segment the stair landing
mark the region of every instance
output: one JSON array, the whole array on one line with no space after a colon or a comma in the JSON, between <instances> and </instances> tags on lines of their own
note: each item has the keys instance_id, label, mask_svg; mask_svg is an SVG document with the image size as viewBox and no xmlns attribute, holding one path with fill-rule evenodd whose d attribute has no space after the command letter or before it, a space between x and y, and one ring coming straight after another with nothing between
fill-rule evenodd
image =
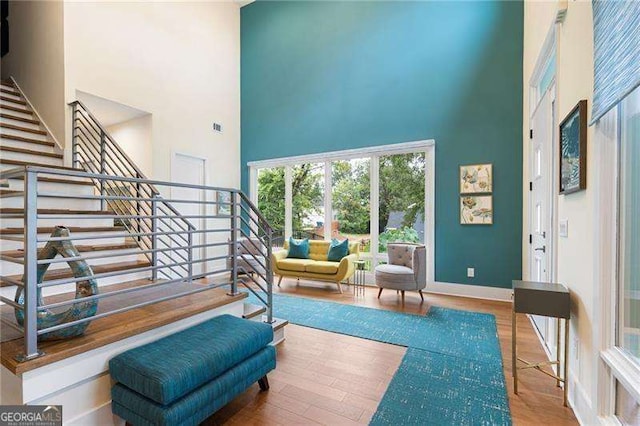
<instances>
[{"instance_id":1,"label":"stair landing","mask_svg":"<svg viewBox=\"0 0 640 426\"><path fill-rule=\"evenodd\" d=\"M0 327L0 333L3 341L0 345L1 364L16 375L77 355L81 354L180 320L239 301L247 297L247 293L240 293L235 296L227 296L228 288L216 288L138 308L92 321L83 336L65 340L45 342L40 342L38 348L46 354L26 362L16 362L15 356L23 353L23 339L12 329L3 323ZM142 302L197 288L205 284L193 282L167 285L148 290L143 290L106 298L99 301L98 314ZM108 286L105 290L110 291L150 284L149 280L144 279L121 284ZM45 298L45 302L49 303L72 299L73 293L66 293ZM7 320L13 320L14 315L13 309L5 305L0 308L0 315Z\"/></svg>"}]
</instances>

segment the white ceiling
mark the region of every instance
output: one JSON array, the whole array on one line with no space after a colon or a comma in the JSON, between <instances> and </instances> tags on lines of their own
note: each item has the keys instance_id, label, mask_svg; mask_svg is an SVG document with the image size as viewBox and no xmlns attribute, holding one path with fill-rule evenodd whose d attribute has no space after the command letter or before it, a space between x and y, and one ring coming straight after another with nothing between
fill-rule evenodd
<instances>
[{"instance_id":1,"label":"white ceiling","mask_svg":"<svg viewBox=\"0 0 640 426\"><path fill-rule=\"evenodd\" d=\"M84 103L94 116L99 120L102 125L106 127L127 121L146 115L151 113L139 109L116 102L81 91L76 91L77 98Z\"/></svg>"}]
</instances>

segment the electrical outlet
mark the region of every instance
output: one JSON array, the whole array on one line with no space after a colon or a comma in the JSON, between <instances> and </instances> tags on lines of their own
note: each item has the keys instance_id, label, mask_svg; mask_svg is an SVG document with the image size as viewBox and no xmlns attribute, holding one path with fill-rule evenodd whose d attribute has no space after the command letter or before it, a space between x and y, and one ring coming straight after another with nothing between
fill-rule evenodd
<instances>
[{"instance_id":1,"label":"electrical outlet","mask_svg":"<svg viewBox=\"0 0 640 426\"><path fill-rule=\"evenodd\" d=\"M566 238L570 235L567 234L569 233L568 226L568 219L564 219L559 221L559 236L565 238Z\"/></svg>"},{"instance_id":2,"label":"electrical outlet","mask_svg":"<svg viewBox=\"0 0 640 426\"><path fill-rule=\"evenodd\" d=\"M213 127L212 125L214 131L222 133L222 124L218 123L213 123Z\"/></svg>"},{"instance_id":3,"label":"electrical outlet","mask_svg":"<svg viewBox=\"0 0 640 426\"><path fill-rule=\"evenodd\" d=\"M475 277L475 269L473 268L467 268L467 277L471 278Z\"/></svg>"},{"instance_id":4,"label":"electrical outlet","mask_svg":"<svg viewBox=\"0 0 640 426\"><path fill-rule=\"evenodd\" d=\"M576 360L579 360L580 357L579 356L580 347L579 340L577 337L574 337L573 340L573 348L574 356Z\"/></svg>"}]
</instances>

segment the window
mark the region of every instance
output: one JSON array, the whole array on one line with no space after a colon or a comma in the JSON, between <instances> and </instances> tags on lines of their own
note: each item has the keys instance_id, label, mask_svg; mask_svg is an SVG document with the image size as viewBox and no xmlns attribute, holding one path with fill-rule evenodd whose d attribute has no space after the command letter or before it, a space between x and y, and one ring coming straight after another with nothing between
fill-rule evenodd
<instances>
[{"instance_id":1,"label":"window","mask_svg":"<svg viewBox=\"0 0 640 426\"><path fill-rule=\"evenodd\" d=\"M284 239L290 237L316 239L346 238L360 245L360 258L365 261L367 271L371 272L377 264L387 262L386 246L390 242L413 242L427 245L427 272L429 280L433 280L433 208L434 188L433 173L435 146L431 140L407 143L256 162L249 163L251 180L252 196L267 219L278 231L274 246L282 246Z\"/></svg>"},{"instance_id":2,"label":"window","mask_svg":"<svg viewBox=\"0 0 640 426\"><path fill-rule=\"evenodd\" d=\"M640 212L640 168L638 162L640 155L640 89L637 89L623 101L620 110L620 166L619 211L619 260L618 275L619 279L618 304L618 327L617 346L621 347L629 357L640 365L640 221L638 216Z\"/></svg>"}]
</instances>

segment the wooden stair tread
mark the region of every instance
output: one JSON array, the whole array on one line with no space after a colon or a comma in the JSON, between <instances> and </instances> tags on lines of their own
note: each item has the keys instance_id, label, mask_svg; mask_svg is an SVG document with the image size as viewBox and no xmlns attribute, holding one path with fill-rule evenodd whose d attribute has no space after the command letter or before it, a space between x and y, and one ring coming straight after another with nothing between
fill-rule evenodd
<instances>
[{"instance_id":1,"label":"wooden stair tread","mask_svg":"<svg viewBox=\"0 0 640 426\"><path fill-rule=\"evenodd\" d=\"M0 145L0 150L9 152L13 152L25 154L30 155L43 156L52 158L63 159L63 154L59 153L54 153L39 151L32 150L10 146L6 146Z\"/></svg>"},{"instance_id":2,"label":"wooden stair tread","mask_svg":"<svg viewBox=\"0 0 640 426\"><path fill-rule=\"evenodd\" d=\"M27 105L27 102L24 100L18 100L5 96L0 95L0 100L8 102L10 102L22 105Z\"/></svg>"},{"instance_id":3,"label":"wooden stair tread","mask_svg":"<svg viewBox=\"0 0 640 426\"><path fill-rule=\"evenodd\" d=\"M20 194L23 194L23 191L7 189L0 189L0 198L4 198L16 196Z\"/></svg>"},{"instance_id":4,"label":"wooden stair tread","mask_svg":"<svg viewBox=\"0 0 640 426\"><path fill-rule=\"evenodd\" d=\"M75 245L75 247L80 253L86 252L109 251L124 250L129 249L133 249L138 247L137 243L133 242L124 242L126 243L114 244L107 244L85 245ZM11 257L18 259L22 259L24 256L24 250L19 249L17 250L11 250L0 252L0 255Z\"/></svg>"},{"instance_id":5,"label":"wooden stair tread","mask_svg":"<svg viewBox=\"0 0 640 426\"><path fill-rule=\"evenodd\" d=\"M86 180L77 180L61 178L55 178L42 176L38 176L38 182L60 183L67 184L81 185L90 186L94 186L93 182ZM15 177L9 178L12 179L23 180L25 175L20 175Z\"/></svg>"},{"instance_id":6,"label":"wooden stair tread","mask_svg":"<svg viewBox=\"0 0 640 426\"><path fill-rule=\"evenodd\" d=\"M24 348L23 338L19 338L1 343L0 350L2 365L14 374L19 374L72 357L139 334L233 303L241 301L248 296L244 293L229 297L225 288L215 288L138 308L92 321L84 335L71 339L38 343L38 346L46 355L21 363L16 361L15 356L23 352ZM106 291L145 285L151 282L147 279L105 287ZM181 284L180 287L173 285L163 287L166 294L177 294L176 291L197 288L198 284ZM73 293L45 297L45 302L50 303L73 298ZM99 312L102 306L113 309L115 303L106 298L101 300L98 306ZM13 310L6 306L4 314L13 319ZM129 293L140 299L140 292Z\"/></svg>"},{"instance_id":7,"label":"wooden stair tread","mask_svg":"<svg viewBox=\"0 0 640 426\"><path fill-rule=\"evenodd\" d=\"M150 262L139 260L137 261L129 261L97 265L91 265L91 268L94 274L123 271L150 266ZM71 269L65 268L63 269L56 269L47 271L44 277L44 282L48 281L73 277L74 273ZM8 276L7 278L17 281L22 279L23 274L15 274L17 275ZM11 286L12 284L8 283L1 279L0 280L0 287Z\"/></svg>"},{"instance_id":8,"label":"wooden stair tread","mask_svg":"<svg viewBox=\"0 0 640 426\"><path fill-rule=\"evenodd\" d=\"M272 327L274 331L280 330L282 328L289 324L289 321L284 319L274 318L273 317L274 322L272 323Z\"/></svg>"},{"instance_id":9,"label":"wooden stair tread","mask_svg":"<svg viewBox=\"0 0 640 426\"><path fill-rule=\"evenodd\" d=\"M115 215L114 211L106 210L92 210L70 209L38 209L37 212L40 215L48 215L59 214L63 215L67 214L82 215L84 214L89 215ZM0 214L24 214L24 208L0 208Z\"/></svg>"},{"instance_id":10,"label":"wooden stair tread","mask_svg":"<svg viewBox=\"0 0 640 426\"><path fill-rule=\"evenodd\" d=\"M15 88L11 89L5 88L0 88L0 92L3 93L10 94L10 95L22 97L21 93L16 90Z\"/></svg>"},{"instance_id":11,"label":"wooden stair tread","mask_svg":"<svg viewBox=\"0 0 640 426\"><path fill-rule=\"evenodd\" d=\"M12 114L0 113L0 118L10 119L27 123L33 124L40 125L40 121L35 119L30 119L13 115ZM0 109L8 109L12 110L14 108L7 108L7 106L3 105L0 104ZM27 112L31 114L31 111Z\"/></svg>"},{"instance_id":12,"label":"wooden stair tread","mask_svg":"<svg viewBox=\"0 0 640 426\"><path fill-rule=\"evenodd\" d=\"M25 106L23 107L19 107L11 105L4 104L0 104L0 109L10 110L11 111L29 115L33 116L34 114L32 110Z\"/></svg>"},{"instance_id":13,"label":"wooden stair tread","mask_svg":"<svg viewBox=\"0 0 640 426\"><path fill-rule=\"evenodd\" d=\"M246 302L244 305L243 316L243 318L248 319L250 319L262 314L266 312L266 307L261 305L258 305Z\"/></svg>"},{"instance_id":14,"label":"wooden stair tread","mask_svg":"<svg viewBox=\"0 0 640 426\"><path fill-rule=\"evenodd\" d=\"M50 141L46 141L30 138L17 135L14 135L3 133L1 135L0 133L0 138L5 139L15 140L17 141L35 144L49 146L54 147L55 145L54 143Z\"/></svg>"},{"instance_id":15,"label":"wooden stair tread","mask_svg":"<svg viewBox=\"0 0 640 426\"><path fill-rule=\"evenodd\" d=\"M0 128L5 128L13 130L26 132L36 134L47 136L47 132L43 130L38 129L34 129L5 123L0 123Z\"/></svg>"},{"instance_id":16,"label":"wooden stair tread","mask_svg":"<svg viewBox=\"0 0 640 426\"><path fill-rule=\"evenodd\" d=\"M0 84L11 87L14 87L14 84L12 80L5 79L1 79L3 80L0 80Z\"/></svg>"},{"instance_id":17,"label":"wooden stair tread","mask_svg":"<svg viewBox=\"0 0 640 426\"><path fill-rule=\"evenodd\" d=\"M92 227L72 227L67 227L71 233L107 232L124 232L125 228L121 226ZM0 229L0 235L17 235L24 234L24 228L14 228L10 227ZM55 229L55 227L38 227L37 230L38 234L51 234Z\"/></svg>"}]
</instances>

